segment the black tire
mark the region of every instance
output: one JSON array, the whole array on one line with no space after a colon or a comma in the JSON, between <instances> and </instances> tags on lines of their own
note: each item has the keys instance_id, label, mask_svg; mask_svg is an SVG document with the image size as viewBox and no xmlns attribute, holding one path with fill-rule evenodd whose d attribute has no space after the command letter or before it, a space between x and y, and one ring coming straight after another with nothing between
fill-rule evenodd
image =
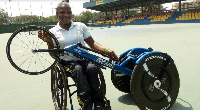
<instances>
[{"instance_id":1,"label":"black tire","mask_svg":"<svg viewBox=\"0 0 200 110\"><path fill-rule=\"evenodd\" d=\"M111 72L111 78L112 82L115 87L116 88L120 91L123 92L128 93L132 92L130 90L130 82L131 76L126 75L120 72L113 70Z\"/></svg>"},{"instance_id":2,"label":"black tire","mask_svg":"<svg viewBox=\"0 0 200 110\"><path fill-rule=\"evenodd\" d=\"M111 78L112 82L115 87L116 88L120 91L122 92L129 93L131 92L130 87L130 82L131 76L123 74L123 73L113 70L111 70ZM123 62L126 58L126 55L119 58L119 64ZM130 65L130 64L125 66L128 68L130 67L131 69Z\"/></svg>"},{"instance_id":3,"label":"black tire","mask_svg":"<svg viewBox=\"0 0 200 110\"><path fill-rule=\"evenodd\" d=\"M41 31L45 32L50 35L54 43L54 45L58 50L59 48L59 44L57 40L54 35L47 30L42 27L32 25L34 26L26 26L19 29L14 32L9 39L7 43L6 51L8 60L10 61L11 65L19 71L26 74L32 75L36 75L41 74L46 72L51 69L50 68L54 66L56 62L56 59L52 58L49 54L48 52L35 52L32 50L39 49L48 49L48 45L42 40L38 38L38 30L43 30Z\"/></svg>"},{"instance_id":4,"label":"black tire","mask_svg":"<svg viewBox=\"0 0 200 110\"><path fill-rule=\"evenodd\" d=\"M179 92L180 83L178 71L175 65L173 60L167 54L157 53L153 53L146 56L140 61L138 65L135 66L131 79L131 93L137 106L142 110L168 110L174 103L175 102ZM163 93L166 92L165 94Z\"/></svg>"},{"instance_id":5,"label":"black tire","mask_svg":"<svg viewBox=\"0 0 200 110\"><path fill-rule=\"evenodd\" d=\"M103 97L105 97L106 93L106 85L103 73L100 69L98 75L99 78L100 84L100 89Z\"/></svg>"},{"instance_id":6,"label":"black tire","mask_svg":"<svg viewBox=\"0 0 200 110\"><path fill-rule=\"evenodd\" d=\"M67 104L67 77L65 75L65 71L63 67L58 62L51 70L51 89L53 102L56 110L66 110Z\"/></svg>"}]
</instances>

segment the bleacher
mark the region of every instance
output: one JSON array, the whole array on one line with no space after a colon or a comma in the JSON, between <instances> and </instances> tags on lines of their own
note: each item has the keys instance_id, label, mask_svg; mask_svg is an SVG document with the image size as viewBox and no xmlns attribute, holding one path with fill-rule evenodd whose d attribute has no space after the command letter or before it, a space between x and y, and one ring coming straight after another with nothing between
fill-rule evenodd
<instances>
[{"instance_id":1,"label":"bleacher","mask_svg":"<svg viewBox=\"0 0 200 110\"><path fill-rule=\"evenodd\" d=\"M105 23L103 24L115 24L120 22L124 19L121 18L117 18L119 19L115 19L104 21Z\"/></svg>"},{"instance_id":2,"label":"bleacher","mask_svg":"<svg viewBox=\"0 0 200 110\"><path fill-rule=\"evenodd\" d=\"M165 21L171 17L173 17L171 16L175 14L175 12L158 12L160 13L155 13L148 17L149 20L150 18L150 22L154 22Z\"/></svg>"},{"instance_id":3,"label":"bleacher","mask_svg":"<svg viewBox=\"0 0 200 110\"><path fill-rule=\"evenodd\" d=\"M148 15L147 14L141 15L143 14L139 14L135 15L132 17L122 22L123 23L130 23L134 21L135 20L141 19L145 19Z\"/></svg>"},{"instance_id":4,"label":"bleacher","mask_svg":"<svg viewBox=\"0 0 200 110\"><path fill-rule=\"evenodd\" d=\"M178 20L193 20L200 19L200 8L198 9L191 9L184 13L181 14L183 15L181 15L175 19Z\"/></svg>"},{"instance_id":5,"label":"bleacher","mask_svg":"<svg viewBox=\"0 0 200 110\"><path fill-rule=\"evenodd\" d=\"M164 12L158 12L151 14L137 14L132 17L131 17L127 19L122 19L122 18L115 20L115 19L107 21L101 21L101 25L98 25L98 22L96 26L115 26L130 25L134 25L151 24L161 24L178 23L200 23L200 8L195 8L197 9L191 9L185 12L172 11Z\"/></svg>"}]
</instances>

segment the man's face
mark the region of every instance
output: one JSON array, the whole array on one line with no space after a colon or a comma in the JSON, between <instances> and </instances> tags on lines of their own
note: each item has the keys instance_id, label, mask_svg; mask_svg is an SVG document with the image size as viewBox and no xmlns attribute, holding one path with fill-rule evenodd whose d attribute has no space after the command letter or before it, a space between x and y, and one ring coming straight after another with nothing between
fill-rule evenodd
<instances>
[{"instance_id":1,"label":"man's face","mask_svg":"<svg viewBox=\"0 0 200 110\"><path fill-rule=\"evenodd\" d=\"M63 5L64 6L62 6L58 8L56 13L57 15L57 17L62 24L69 24L71 22L72 14L71 7Z\"/></svg>"}]
</instances>

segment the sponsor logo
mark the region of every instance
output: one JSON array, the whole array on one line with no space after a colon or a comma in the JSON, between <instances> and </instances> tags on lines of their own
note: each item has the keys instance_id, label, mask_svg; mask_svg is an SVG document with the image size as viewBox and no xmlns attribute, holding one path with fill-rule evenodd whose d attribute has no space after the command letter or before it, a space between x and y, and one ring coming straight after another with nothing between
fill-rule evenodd
<instances>
[{"instance_id":1,"label":"sponsor logo","mask_svg":"<svg viewBox=\"0 0 200 110\"><path fill-rule=\"evenodd\" d=\"M75 52L81 54L83 52L79 49L74 49Z\"/></svg>"},{"instance_id":2,"label":"sponsor logo","mask_svg":"<svg viewBox=\"0 0 200 110\"><path fill-rule=\"evenodd\" d=\"M76 31L75 33L77 37L81 36L81 31Z\"/></svg>"},{"instance_id":3,"label":"sponsor logo","mask_svg":"<svg viewBox=\"0 0 200 110\"><path fill-rule=\"evenodd\" d=\"M95 62L96 62L107 67L112 68L114 67L114 64L111 63L104 59L100 58L96 59Z\"/></svg>"},{"instance_id":4,"label":"sponsor logo","mask_svg":"<svg viewBox=\"0 0 200 110\"><path fill-rule=\"evenodd\" d=\"M147 58L146 57L145 62L153 59L157 59L166 60L166 58L162 56L151 56Z\"/></svg>"},{"instance_id":5,"label":"sponsor logo","mask_svg":"<svg viewBox=\"0 0 200 110\"><path fill-rule=\"evenodd\" d=\"M170 107L170 103L169 105L165 107L160 109L161 110L166 110ZM146 110L153 110L153 109L146 107Z\"/></svg>"}]
</instances>

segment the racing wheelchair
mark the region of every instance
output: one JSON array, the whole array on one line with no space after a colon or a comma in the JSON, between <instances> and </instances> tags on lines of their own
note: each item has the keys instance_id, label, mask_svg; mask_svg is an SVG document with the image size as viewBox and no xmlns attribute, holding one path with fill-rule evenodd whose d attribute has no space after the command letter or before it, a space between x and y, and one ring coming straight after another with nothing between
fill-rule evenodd
<instances>
[{"instance_id":1,"label":"racing wheelchair","mask_svg":"<svg viewBox=\"0 0 200 110\"><path fill-rule=\"evenodd\" d=\"M73 106L71 96L77 91L71 92L69 87L77 85L76 84L70 85L68 83L68 78L70 77L74 80L70 72L70 68L64 66L59 63L58 57L52 58L48 53L53 52L59 56L59 52L66 52L75 56L89 61L94 63L100 67L103 68L107 67L111 69L111 79L114 86L119 90L126 93L131 93L137 106L142 110L167 110L171 108L176 100L179 92L180 82L178 71L175 64L173 59L168 54L159 51L155 51L151 48L133 48L128 50L121 54L119 58L120 62L115 62L113 59L101 52L88 48L84 46L80 43L74 44L61 49L57 40L54 35L47 30L42 27L38 26L25 26L15 31L11 36L8 41L6 49L8 59L13 67L14 67L19 71L26 74L32 75L36 75L44 73L51 69L51 86L53 101L56 109L60 109L65 110L67 105L66 104L67 91L68 91L72 110ZM37 37L38 30L42 30L43 32L47 32L51 37L54 43L55 47L50 49L47 47L49 46ZM104 96L105 96L106 90L105 83L102 72L100 70L99 74L99 78L101 83L101 90ZM110 104L108 100L105 98L105 104L109 107ZM97 53L98 55L93 54Z\"/></svg>"}]
</instances>

